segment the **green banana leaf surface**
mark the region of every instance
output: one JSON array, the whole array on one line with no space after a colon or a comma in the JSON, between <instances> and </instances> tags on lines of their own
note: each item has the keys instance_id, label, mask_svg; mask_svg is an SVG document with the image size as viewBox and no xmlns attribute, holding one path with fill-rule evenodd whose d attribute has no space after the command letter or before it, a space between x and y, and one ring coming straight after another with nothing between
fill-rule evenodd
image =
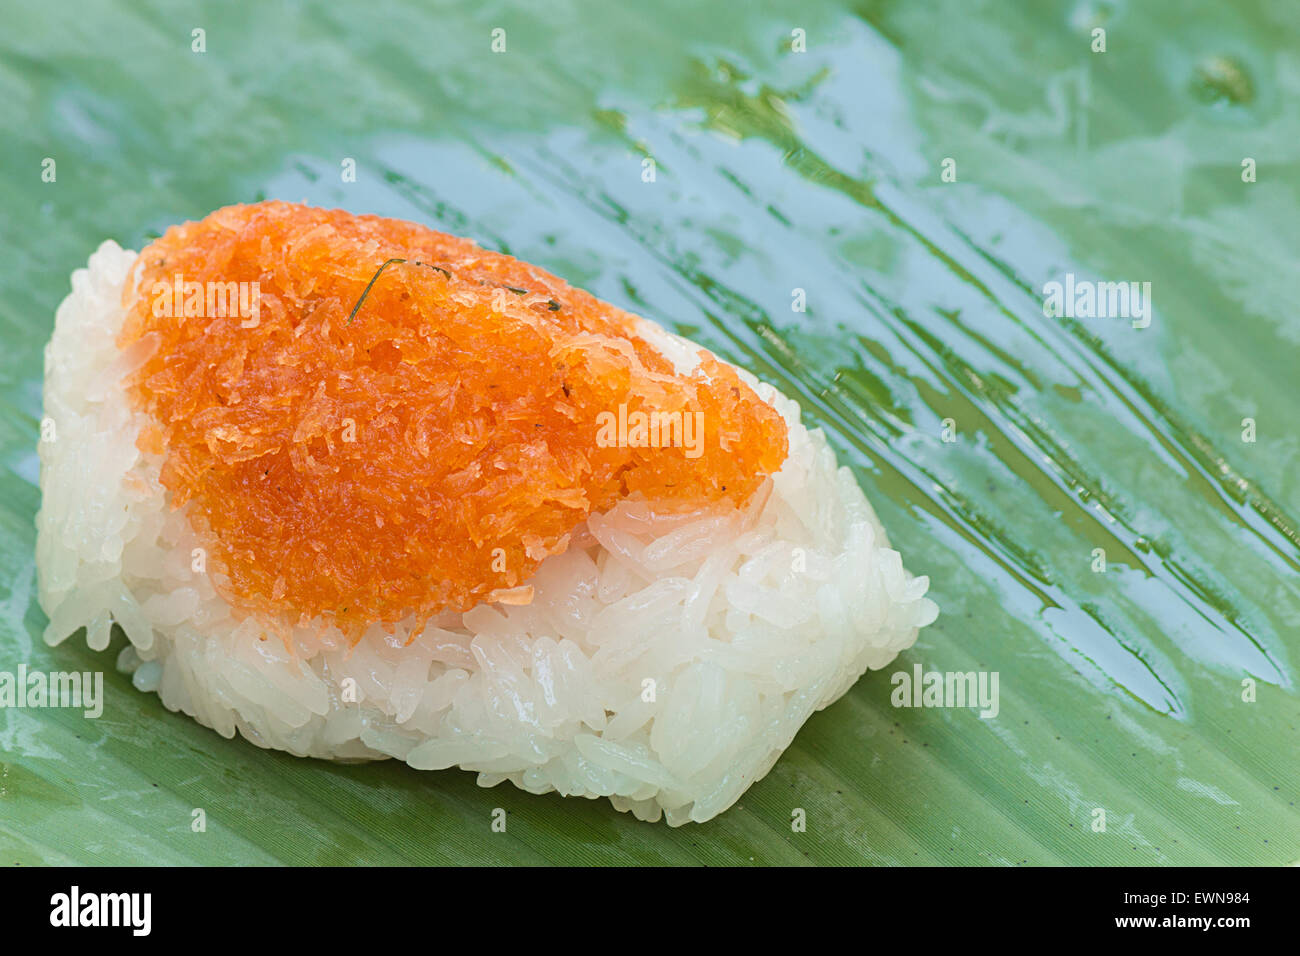
<instances>
[{"instance_id":1,"label":"green banana leaf surface","mask_svg":"<svg viewBox=\"0 0 1300 956\"><path fill-rule=\"evenodd\" d=\"M1300 11L1294 3L1069 0L753 3L174 3L11 4L0 40L0 238L0 670L103 670L106 702L98 720L69 709L0 708L0 864L1288 864L1300 858L1300 228ZM538 264L607 300L665 323L794 396L854 472L912 573L928 575L941 615L912 648L810 720L770 774L718 819L674 829L617 813L607 803L477 787L473 773L305 760L221 737L136 689L101 655L77 639L47 648L34 571L43 350L72 273L106 237L137 250L173 223L268 196L412 219ZM998 674L999 710L894 706L895 674L928 671ZM1091 318L1044 306L1051 282L1135 282L1149 291L1145 318Z\"/></svg>"}]
</instances>

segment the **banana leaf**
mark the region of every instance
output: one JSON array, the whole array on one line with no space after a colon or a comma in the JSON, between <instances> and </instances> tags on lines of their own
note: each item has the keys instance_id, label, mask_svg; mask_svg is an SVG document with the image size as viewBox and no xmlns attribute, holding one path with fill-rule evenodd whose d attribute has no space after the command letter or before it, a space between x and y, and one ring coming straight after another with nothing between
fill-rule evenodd
<instances>
[{"instance_id":1,"label":"banana leaf","mask_svg":"<svg viewBox=\"0 0 1300 956\"><path fill-rule=\"evenodd\" d=\"M1300 859L1300 705L1295 658L1300 652L1300 21L1286 3L1069 0L700 4L349 3L236 5L114 0L60 12L45 3L13 6L0 39L1 203L0 213L0 670L104 670L106 701L97 720L68 709L0 708L0 864L1284 864ZM171 223L268 196L410 218L523 258L692 337L792 394L852 468L914 574L928 574L942 614L909 651L811 719L770 774L718 819L677 829L639 822L601 802L476 787L473 773L306 761L219 736L135 690L110 662L77 640L46 648L33 568L43 347L71 273L105 237L138 249ZM896 675L922 671L998 673L999 709L895 706ZM1145 323L1044 307L1051 282L1150 282Z\"/></svg>"}]
</instances>

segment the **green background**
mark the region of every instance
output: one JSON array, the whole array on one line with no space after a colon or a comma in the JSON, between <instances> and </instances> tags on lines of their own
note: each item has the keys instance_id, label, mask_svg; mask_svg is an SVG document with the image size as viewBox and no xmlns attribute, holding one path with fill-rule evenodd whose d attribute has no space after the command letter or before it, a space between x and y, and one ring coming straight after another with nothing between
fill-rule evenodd
<instances>
[{"instance_id":1,"label":"green background","mask_svg":"<svg viewBox=\"0 0 1300 956\"><path fill-rule=\"evenodd\" d=\"M0 669L105 669L108 702L98 721L64 710L0 710L0 863L747 863L1058 864L1287 863L1300 859L1297 656L1300 652L1300 153L1300 14L1294 2L913 2L687 3L279 4L11 4L0 40L0 238ZM476 788L472 773L304 761L221 738L138 691L79 640L45 648L33 566L42 351L70 274L106 236L137 249L170 223L267 196L411 218L537 263L613 302L669 324L794 395L852 467L913 573L928 574L943 614L910 651L809 722L774 770L719 819L678 829L640 823L603 803ZM1069 271L1082 278L1152 282L1153 323L1044 317L1041 287ZM1001 713L890 707L890 673L915 666L1000 673ZM508 810L506 833L490 831L492 808ZM791 832L792 808L807 810L807 832ZM343 159L356 159L358 182L341 182ZM191 52L192 29L206 29L206 53ZM43 158L56 159L57 182L41 182ZM494 27L506 29L506 53L490 51ZM1241 181L1244 157L1257 161L1258 182ZM1090 51L1096 25L1107 29L1105 53ZM807 52L791 51L792 29L806 30ZM206 811L207 832L191 832L192 809ZM944 159L955 160L957 182L940 181ZM806 290L807 312L792 311L793 289ZM643 157L656 160L656 181L642 181ZM1257 441L1243 442L1243 418L1256 420Z\"/></svg>"}]
</instances>

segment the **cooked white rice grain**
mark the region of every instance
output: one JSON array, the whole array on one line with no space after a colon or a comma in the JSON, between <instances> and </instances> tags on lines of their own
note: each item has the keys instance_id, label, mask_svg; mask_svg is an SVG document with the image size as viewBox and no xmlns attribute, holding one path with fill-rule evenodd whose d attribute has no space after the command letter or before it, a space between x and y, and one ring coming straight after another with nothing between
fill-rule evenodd
<instances>
[{"instance_id":1,"label":"cooked white rice grain","mask_svg":"<svg viewBox=\"0 0 1300 956\"><path fill-rule=\"evenodd\" d=\"M747 374L743 376L789 423L789 460L743 514L656 515L646 502L626 501L578 529L569 552L545 560L532 580L534 599L527 605L481 605L464 614L445 614L405 645L412 623L403 621L392 636L376 625L354 649L333 626L295 627L290 650L254 617L239 622L205 576L191 572L191 550L201 546L183 510L173 511L159 479L161 459L135 448L145 418L129 404L122 380L149 356L114 344L124 318L120 295L137 256L107 241L74 276L46 353L44 403L57 437L40 445L42 505L36 521L40 603L50 618L44 639L53 645L85 626L91 648L105 648L111 618L132 642L117 659L138 686L229 738L238 731L258 745L305 756L340 759L397 757L417 769L474 769L485 787L507 780L530 792L609 797L614 806L645 820L704 821L725 810L769 770L810 714L840 697L866 669L886 666L937 614L924 578L911 578L848 470L839 467L822 434L800 425L798 405ZM674 361L690 365L692 351L657 327L647 327Z\"/></svg>"}]
</instances>

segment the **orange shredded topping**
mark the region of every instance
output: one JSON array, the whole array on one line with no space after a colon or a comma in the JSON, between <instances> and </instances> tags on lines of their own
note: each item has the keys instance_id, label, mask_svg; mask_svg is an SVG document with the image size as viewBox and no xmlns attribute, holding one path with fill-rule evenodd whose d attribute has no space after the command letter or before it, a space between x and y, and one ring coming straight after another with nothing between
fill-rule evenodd
<instances>
[{"instance_id":1,"label":"orange shredded topping","mask_svg":"<svg viewBox=\"0 0 1300 956\"><path fill-rule=\"evenodd\" d=\"M702 351L697 369L682 375L638 330L638 319L534 266L413 223L273 201L222 208L199 222L174 226L141 253L138 280L123 293L128 315L118 345L152 355L128 381L130 396L155 422L137 440L141 449L165 454L161 477L175 508L190 503L191 524L213 546L209 560L221 593L243 610L331 620L355 640L370 622L394 623L413 613L422 621L445 609L466 610L491 595L515 594L546 556L564 551L574 526L635 492L671 507L741 506L786 459L788 434L783 419L740 380L733 368ZM666 425L658 446L628 447L647 437L608 428L623 404L628 423L641 413L697 413L704 439L697 458Z\"/></svg>"}]
</instances>

